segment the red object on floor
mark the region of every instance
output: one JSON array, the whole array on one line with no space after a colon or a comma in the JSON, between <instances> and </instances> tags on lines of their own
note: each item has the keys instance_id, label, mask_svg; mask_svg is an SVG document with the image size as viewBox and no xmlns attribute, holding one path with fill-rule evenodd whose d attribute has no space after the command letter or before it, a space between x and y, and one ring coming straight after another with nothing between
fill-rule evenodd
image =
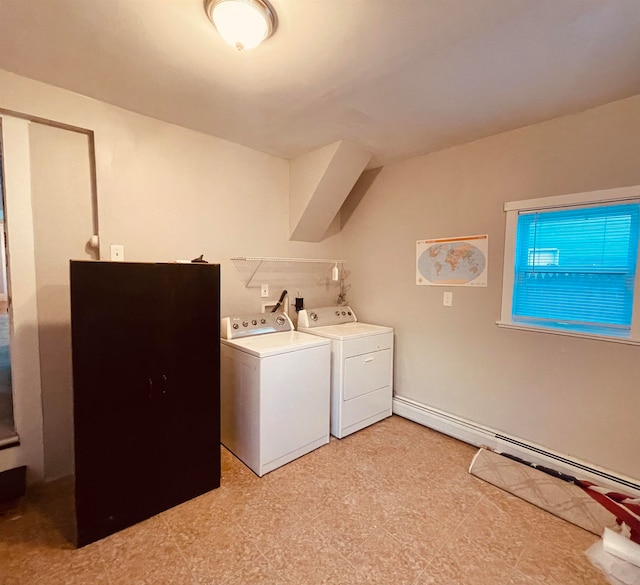
<instances>
[{"instance_id":1,"label":"red object on floor","mask_svg":"<svg viewBox=\"0 0 640 585\"><path fill-rule=\"evenodd\" d=\"M612 491L587 481L582 480L578 480L577 484L593 498L615 515L619 525L626 524L630 530L630 540L640 544L640 498L635 498L618 492Z\"/></svg>"}]
</instances>

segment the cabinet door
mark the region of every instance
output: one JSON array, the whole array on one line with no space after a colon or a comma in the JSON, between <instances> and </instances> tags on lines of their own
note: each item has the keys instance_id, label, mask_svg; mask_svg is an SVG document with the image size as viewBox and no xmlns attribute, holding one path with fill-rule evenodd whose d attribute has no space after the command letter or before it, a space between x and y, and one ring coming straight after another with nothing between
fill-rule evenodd
<instances>
[{"instance_id":1,"label":"cabinet door","mask_svg":"<svg viewBox=\"0 0 640 585\"><path fill-rule=\"evenodd\" d=\"M157 370L157 318L160 298L153 266L124 263L71 262L71 283L76 494L78 544L82 546L141 520L155 513L153 499L148 496L154 489L156 462L148 455L156 453L152 429L157 415L156 396L159 389L154 374Z\"/></svg>"},{"instance_id":2,"label":"cabinet door","mask_svg":"<svg viewBox=\"0 0 640 585\"><path fill-rule=\"evenodd\" d=\"M163 287L166 293L163 320L159 341L162 345L162 365L160 374L163 384L163 414L158 431L162 448L161 484L163 488L159 495L165 508L194 497L220 485L219 350L220 305L219 296L219 265L163 265Z\"/></svg>"},{"instance_id":3,"label":"cabinet door","mask_svg":"<svg viewBox=\"0 0 640 585\"><path fill-rule=\"evenodd\" d=\"M72 327L78 542L80 546L96 540L218 486L220 479L219 401L219 267L215 265L147 264L137 263L71 262Z\"/></svg>"}]
</instances>

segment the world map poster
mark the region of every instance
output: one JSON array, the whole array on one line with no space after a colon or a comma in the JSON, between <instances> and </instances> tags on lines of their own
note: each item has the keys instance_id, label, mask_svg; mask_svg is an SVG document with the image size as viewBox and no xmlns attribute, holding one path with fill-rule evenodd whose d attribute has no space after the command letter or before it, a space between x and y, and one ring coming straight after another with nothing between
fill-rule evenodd
<instances>
[{"instance_id":1,"label":"world map poster","mask_svg":"<svg viewBox=\"0 0 640 585\"><path fill-rule=\"evenodd\" d=\"M424 240L418 240L416 254L416 285L453 286L487 286L488 258L488 235L482 235Z\"/></svg>"}]
</instances>

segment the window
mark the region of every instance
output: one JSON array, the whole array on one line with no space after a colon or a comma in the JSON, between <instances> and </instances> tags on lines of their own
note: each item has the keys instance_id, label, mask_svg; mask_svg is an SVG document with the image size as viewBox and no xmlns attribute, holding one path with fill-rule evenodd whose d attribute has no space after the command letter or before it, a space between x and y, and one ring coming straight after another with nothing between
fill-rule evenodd
<instances>
[{"instance_id":1,"label":"window","mask_svg":"<svg viewBox=\"0 0 640 585\"><path fill-rule=\"evenodd\" d=\"M501 326L530 329L640 343L640 308L634 313L634 305L640 306L636 293L640 279L637 272L640 225L640 187L634 187L516 202L506 204L507 220L502 311Z\"/></svg>"},{"instance_id":2,"label":"window","mask_svg":"<svg viewBox=\"0 0 640 585\"><path fill-rule=\"evenodd\" d=\"M544 248L537 246L536 247L527 249L527 266L558 266L559 254L559 248Z\"/></svg>"}]
</instances>

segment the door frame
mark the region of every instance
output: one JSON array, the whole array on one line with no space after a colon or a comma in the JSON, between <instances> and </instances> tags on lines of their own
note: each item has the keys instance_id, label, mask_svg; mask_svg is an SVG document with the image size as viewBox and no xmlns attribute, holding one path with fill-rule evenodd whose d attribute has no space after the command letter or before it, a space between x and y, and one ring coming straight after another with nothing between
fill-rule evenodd
<instances>
[{"instance_id":1,"label":"door frame","mask_svg":"<svg viewBox=\"0 0 640 585\"><path fill-rule=\"evenodd\" d=\"M10 303L10 344L12 375L14 422L20 443L0 451L0 471L23 465L27 465L27 478L30 483L44 480L43 421L40 376L40 366L34 237L31 195L31 170L28 120L5 115L0 112L0 123L4 181L5 215L7 234L7 268Z\"/></svg>"}]
</instances>

